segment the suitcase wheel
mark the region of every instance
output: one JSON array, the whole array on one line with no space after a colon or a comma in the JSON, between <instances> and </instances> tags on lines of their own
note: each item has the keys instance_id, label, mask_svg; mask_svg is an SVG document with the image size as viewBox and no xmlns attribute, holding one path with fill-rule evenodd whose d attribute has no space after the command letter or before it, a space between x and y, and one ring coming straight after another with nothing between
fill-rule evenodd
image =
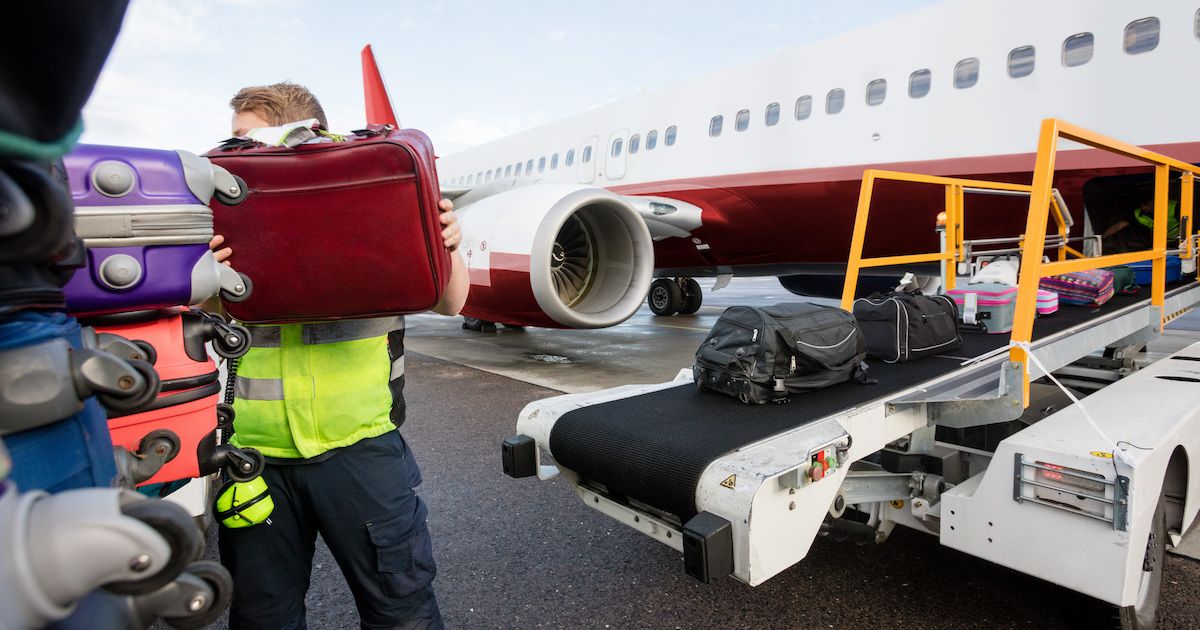
<instances>
[{"instance_id":1,"label":"suitcase wheel","mask_svg":"<svg viewBox=\"0 0 1200 630\"><path fill-rule=\"evenodd\" d=\"M131 595L150 593L174 580L185 567L200 556L204 545L203 536L188 513L173 502L139 498L121 506L121 512L126 516L140 521L149 526L166 541L170 549L170 557L164 568L155 574L139 580L111 583L104 586L105 590L118 594Z\"/></svg>"},{"instance_id":2,"label":"suitcase wheel","mask_svg":"<svg viewBox=\"0 0 1200 630\"><path fill-rule=\"evenodd\" d=\"M230 449L225 467L225 472L232 481L239 482L248 482L261 475L265 469L265 458L258 450L251 448Z\"/></svg>"},{"instance_id":3,"label":"suitcase wheel","mask_svg":"<svg viewBox=\"0 0 1200 630\"><path fill-rule=\"evenodd\" d=\"M238 324L225 324L224 327L228 329L215 338L213 346L218 355L229 359L241 357L248 351L251 345L251 335L247 328Z\"/></svg>"},{"instance_id":4,"label":"suitcase wheel","mask_svg":"<svg viewBox=\"0 0 1200 630\"><path fill-rule=\"evenodd\" d=\"M128 365L141 374L146 381L144 390L130 397L121 397L97 392L96 397L103 407L110 411L122 414L135 412L139 409L148 405L156 399L160 391L161 381L153 366L148 362L136 360L129 360Z\"/></svg>"},{"instance_id":5,"label":"suitcase wheel","mask_svg":"<svg viewBox=\"0 0 1200 630\"><path fill-rule=\"evenodd\" d=\"M142 340L132 340L132 343L136 345L140 349L141 349L145 356L144 360L152 365L156 364L157 354L153 345L146 341Z\"/></svg>"},{"instance_id":6,"label":"suitcase wheel","mask_svg":"<svg viewBox=\"0 0 1200 630\"><path fill-rule=\"evenodd\" d=\"M219 292L220 297L223 301L237 303L244 301L249 298L253 291L253 284L249 277L239 271L238 275L244 285L245 289L240 295L233 293L223 289Z\"/></svg>"},{"instance_id":7,"label":"suitcase wheel","mask_svg":"<svg viewBox=\"0 0 1200 630\"><path fill-rule=\"evenodd\" d=\"M192 611L186 616L178 617L164 616L164 621L171 627L182 629L193 629L206 628L215 623L230 605L234 587L232 578L228 571L216 561L202 560L191 563L182 573L191 575L202 580L212 592L207 604L196 611Z\"/></svg>"},{"instance_id":8,"label":"suitcase wheel","mask_svg":"<svg viewBox=\"0 0 1200 630\"><path fill-rule=\"evenodd\" d=\"M165 463L174 459L179 453L181 449L180 439L174 432L164 429L156 429L143 437L139 444L137 453L142 456L153 453L156 458L160 458Z\"/></svg>"},{"instance_id":9,"label":"suitcase wheel","mask_svg":"<svg viewBox=\"0 0 1200 630\"><path fill-rule=\"evenodd\" d=\"M237 184L236 190L215 189L214 193L218 200L223 204L227 206L235 206L240 204L244 201L248 194L248 189L244 180L240 177L236 175L230 174Z\"/></svg>"}]
</instances>

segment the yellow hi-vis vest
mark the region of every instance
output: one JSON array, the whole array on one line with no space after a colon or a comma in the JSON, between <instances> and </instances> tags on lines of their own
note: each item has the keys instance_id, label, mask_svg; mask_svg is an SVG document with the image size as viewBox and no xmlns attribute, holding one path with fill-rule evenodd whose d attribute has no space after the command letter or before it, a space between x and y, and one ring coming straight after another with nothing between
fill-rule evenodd
<instances>
[{"instance_id":1,"label":"yellow hi-vis vest","mask_svg":"<svg viewBox=\"0 0 1200 630\"><path fill-rule=\"evenodd\" d=\"M1167 235L1168 241L1178 239L1179 225L1178 204L1176 200L1168 200ZM1143 214L1140 208L1134 210L1136 220L1140 224L1148 229L1153 230L1154 224L1153 212L1151 209L1151 214Z\"/></svg>"},{"instance_id":2,"label":"yellow hi-vis vest","mask_svg":"<svg viewBox=\"0 0 1200 630\"><path fill-rule=\"evenodd\" d=\"M251 325L251 349L238 361L235 385L235 418L232 445L259 449L268 458L308 458L392 431L403 421L404 399L403 317L380 318L299 324Z\"/></svg>"}]
</instances>

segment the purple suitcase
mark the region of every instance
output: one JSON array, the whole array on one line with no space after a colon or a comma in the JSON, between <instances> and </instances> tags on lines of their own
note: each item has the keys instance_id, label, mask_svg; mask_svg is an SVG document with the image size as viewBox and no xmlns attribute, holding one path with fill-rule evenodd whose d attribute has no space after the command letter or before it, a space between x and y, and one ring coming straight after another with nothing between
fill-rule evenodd
<instances>
[{"instance_id":1,"label":"purple suitcase","mask_svg":"<svg viewBox=\"0 0 1200 630\"><path fill-rule=\"evenodd\" d=\"M87 247L86 263L64 287L69 312L80 316L198 304L218 294L225 300L239 301L249 296L251 286L244 276L217 262L207 246L213 235L212 213L208 205L214 195L237 204L246 194L244 185L222 168L213 166L208 160L187 152L80 144L65 160L75 211L75 231Z\"/></svg>"}]
</instances>

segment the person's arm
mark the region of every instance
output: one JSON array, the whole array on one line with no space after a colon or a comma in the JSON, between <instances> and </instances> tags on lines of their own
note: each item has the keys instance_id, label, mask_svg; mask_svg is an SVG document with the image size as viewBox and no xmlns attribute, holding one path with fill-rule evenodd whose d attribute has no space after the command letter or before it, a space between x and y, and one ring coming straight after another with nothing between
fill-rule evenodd
<instances>
[{"instance_id":1,"label":"person's arm","mask_svg":"<svg viewBox=\"0 0 1200 630\"><path fill-rule=\"evenodd\" d=\"M1102 235L1102 238L1107 238L1121 231L1130 225L1129 221L1122 220L1110 226Z\"/></svg>"},{"instance_id":2,"label":"person's arm","mask_svg":"<svg viewBox=\"0 0 1200 630\"><path fill-rule=\"evenodd\" d=\"M468 273L464 262L457 249L461 239L461 231L453 211L453 205L450 200L444 199L438 204L441 211L440 219L444 227L442 234L445 247L450 250L452 265L449 281L438 301L432 310L439 314L450 316L457 315L465 303L469 289Z\"/></svg>"}]
</instances>

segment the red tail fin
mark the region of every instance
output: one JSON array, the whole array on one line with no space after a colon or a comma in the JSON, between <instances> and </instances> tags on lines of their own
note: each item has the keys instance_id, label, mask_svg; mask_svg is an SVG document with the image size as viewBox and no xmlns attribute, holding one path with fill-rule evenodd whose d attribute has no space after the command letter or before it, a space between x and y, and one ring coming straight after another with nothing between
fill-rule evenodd
<instances>
[{"instance_id":1,"label":"red tail fin","mask_svg":"<svg viewBox=\"0 0 1200 630\"><path fill-rule=\"evenodd\" d=\"M399 129L399 124L390 102L385 84L378 68L370 45L368 44L362 50L362 68L366 114L366 121L368 125L375 125L390 124Z\"/></svg>"}]
</instances>

